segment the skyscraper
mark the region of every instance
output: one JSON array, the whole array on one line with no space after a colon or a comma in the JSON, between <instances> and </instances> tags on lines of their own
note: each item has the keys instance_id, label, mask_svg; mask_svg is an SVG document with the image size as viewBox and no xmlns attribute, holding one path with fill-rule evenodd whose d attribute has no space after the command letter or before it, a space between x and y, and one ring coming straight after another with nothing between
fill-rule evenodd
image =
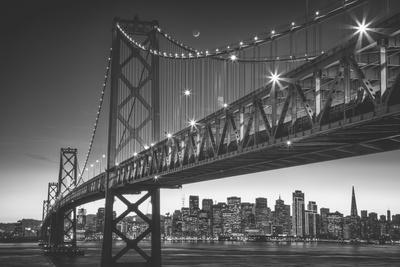
<instances>
[{"instance_id":1,"label":"skyscraper","mask_svg":"<svg viewBox=\"0 0 400 267\"><path fill-rule=\"evenodd\" d=\"M191 195L189 198L189 205L190 215L192 215L197 216L197 214L199 210L199 196L195 196Z\"/></svg>"},{"instance_id":2,"label":"skyscraper","mask_svg":"<svg viewBox=\"0 0 400 267\"><path fill-rule=\"evenodd\" d=\"M202 202L202 210L206 211L207 213L208 211L209 216L212 215L212 211L213 201L212 199L203 199Z\"/></svg>"},{"instance_id":3,"label":"skyscraper","mask_svg":"<svg viewBox=\"0 0 400 267\"><path fill-rule=\"evenodd\" d=\"M308 210L313 212L314 213L318 213L318 210L317 205L315 201L309 201L308 204L307 210L308 208Z\"/></svg>"},{"instance_id":4,"label":"skyscraper","mask_svg":"<svg viewBox=\"0 0 400 267\"><path fill-rule=\"evenodd\" d=\"M268 233L268 224L269 224L268 220L269 215L267 203L267 198L263 198L259 197L261 198L256 198L255 205L255 216L256 226L262 234L263 233Z\"/></svg>"},{"instance_id":5,"label":"skyscraper","mask_svg":"<svg viewBox=\"0 0 400 267\"><path fill-rule=\"evenodd\" d=\"M352 217L357 217L358 215L356 201L354 189L354 185L352 188L352 194L351 209L351 213L350 213Z\"/></svg>"},{"instance_id":6,"label":"skyscraper","mask_svg":"<svg viewBox=\"0 0 400 267\"><path fill-rule=\"evenodd\" d=\"M85 229L86 223L86 209L82 208L80 208L79 210L78 208L77 217L77 229L81 230Z\"/></svg>"},{"instance_id":7,"label":"skyscraper","mask_svg":"<svg viewBox=\"0 0 400 267\"><path fill-rule=\"evenodd\" d=\"M307 205L308 210L306 210L304 215L305 215L304 219L305 223L304 222L305 235L311 237L316 237L319 232L317 208L317 205L315 201L309 201L308 206Z\"/></svg>"},{"instance_id":8,"label":"skyscraper","mask_svg":"<svg viewBox=\"0 0 400 267\"><path fill-rule=\"evenodd\" d=\"M96 231L99 232L103 232L104 225L104 221L105 209L104 207L100 207L99 209L98 207L98 211L96 215Z\"/></svg>"},{"instance_id":9,"label":"skyscraper","mask_svg":"<svg viewBox=\"0 0 400 267\"><path fill-rule=\"evenodd\" d=\"M242 198L233 196L227 198L228 209L230 213L231 214L227 215L230 220L232 232L236 233L240 233L241 231L241 218L240 213L241 203L241 199Z\"/></svg>"},{"instance_id":10,"label":"skyscraper","mask_svg":"<svg viewBox=\"0 0 400 267\"><path fill-rule=\"evenodd\" d=\"M320 211L320 233L321 237L326 238L328 237L328 221L327 217L330 212L329 208L321 208Z\"/></svg>"},{"instance_id":11,"label":"skyscraper","mask_svg":"<svg viewBox=\"0 0 400 267\"><path fill-rule=\"evenodd\" d=\"M212 222L212 233L214 237L216 237L223 232L223 216L222 214L225 209L227 209L226 203L224 203L221 202L213 206L212 211L213 209Z\"/></svg>"},{"instance_id":12,"label":"skyscraper","mask_svg":"<svg viewBox=\"0 0 400 267\"><path fill-rule=\"evenodd\" d=\"M276 229L280 229L282 230L274 234L276 234L280 235L281 234L286 235L290 235L291 227L290 206L291 205L285 205L283 200L279 197L279 198L276 202L274 210L274 226L281 226L276 228Z\"/></svg>"},{"instance_id":13,"label":"skyscraper","mask_svg":"<svg viewBox=\"0 0 400 267\"><path fill-rule=\"evenodd\" d=\"M301 192L303 191L297 190L293 193L293 200L292 211L293 209L292 216L292 235L298 237L303 237L304 233L304 209L305 211L304 204L304 193Z\"/></svg>"}]
</instances>

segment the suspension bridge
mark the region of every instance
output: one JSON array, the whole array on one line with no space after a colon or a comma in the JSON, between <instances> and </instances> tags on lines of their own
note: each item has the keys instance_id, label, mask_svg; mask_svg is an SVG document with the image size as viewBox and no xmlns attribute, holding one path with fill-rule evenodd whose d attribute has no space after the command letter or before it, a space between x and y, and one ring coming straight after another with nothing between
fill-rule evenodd
<instances>
[{"instance_id":1,"label":"suspension bridge","mask_svg":"<svg viewBox=\"0 0 400 267\"><path fill-rule=\"evenodd\" d=\"M161 266L160 207L160 188L179 188L185 184L281 168L400 149L400 14L386 14L383 9L370 7L371 1L349 1L337 1L329 6L299 19L239 41L208 50L194 48L174 38L155 21L128 20L117 18L113 21L112 42L95 122L82 170L78 170L77 148L61 148L58 182L48 184L48 195L43 204L42 238L53 248L76 245L76 206L105 198L105 218L101 262L102 267L117 264L130 249L136 251L148 266ZM109 90L107 171L85 180L84 176L93 145L106 90ZM116 228L116 224L132 211L148 223L148 228L135 239L130 239ZM114 202L116 198L126 204L126 211L113 219ZM127 244L121 251L113 255L113 234L119 237ZM147 199L151 199L152 213L148 218L138 207ZM147 252L140 247L140 241L151 234L151 252ZM123 195L145 193L137 202L132 203ZM370 10L368 17L361 11Z\"/></svg>"}]
</instances>

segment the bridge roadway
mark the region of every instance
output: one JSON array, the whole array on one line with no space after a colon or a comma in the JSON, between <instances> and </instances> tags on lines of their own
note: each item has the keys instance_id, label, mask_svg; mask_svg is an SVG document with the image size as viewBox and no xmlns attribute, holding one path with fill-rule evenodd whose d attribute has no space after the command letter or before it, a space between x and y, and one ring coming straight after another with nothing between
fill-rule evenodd
<instances>
[{"instance_id":1,"label":"bridge roadway","mask_svg":"<svg viewBox=\"0 0 400 267\"><path fill-rule=\"evenodd\" d=\"M376 69L377 64L363 61L360 55L356 61L353 54L355 43L350 41L336 48L283 75L297 83L285 83L282 91L287 91L285 102L279 104L281 113L273 115L271 121L277 122L270 124L264 110L265 99L272 98L270 105L276 108L278 104L273 101L273 92L271 85L261 88L229 105L227 109L222 109L197 122L196 127L189 127L161 141L148 149L110 169L110 185L119 193L145 190L151 188L175 188L185 184L288 167L400 149L400 79L398 73L399 66L392 66L393 77L382 77L387 79L388 89L380 96L376 92L368 91L371 87L363 78L368 72L367 68ZM317 69L328 74L342 63L347 63L352 69L351 75L346 78L337 73L331 77L327 75L323 78L325 83L330 85L325 88L330 97L333 92L342 90L346 95L346 83L358 82L366 93L360 95L356 89L344 105L339 98L318 105L319 113L313 111L307 103L300 82L313 78ZM78 186L70 193L58 199L51 209L54 211L60 209L66 210L105 197L105 188L106 172L101 174ZM293 93L299 94L301 102L294 105L302 105L301 116L296 115L296 120L291 120L289 105ZM398 49L399 40L397 30L387 34L389 38L387 47L388 51ZM385 27L398 29L400 16L397 15L387 21ZM375 42L367 47L358 51L359 55L377 50L379 43ZM50 216L46 216L44 226L48 223ZM379 87L380 78L374 78ZM338 76L342 83L335 82ZM360 65L364 71L359 72Z\"/></svg>"}]
</instances>

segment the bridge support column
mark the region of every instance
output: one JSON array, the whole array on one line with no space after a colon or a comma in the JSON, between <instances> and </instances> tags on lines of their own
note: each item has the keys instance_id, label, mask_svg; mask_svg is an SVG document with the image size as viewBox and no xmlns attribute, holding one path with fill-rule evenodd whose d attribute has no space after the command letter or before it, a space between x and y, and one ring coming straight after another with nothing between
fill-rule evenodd
<instances>
[{"instance_id":1,"label":"bridge support column","mask_svg":"<svg viewBox=\"0 0 400 267\"><path fill-rule=\"evenodd\" d=\"M105 220L103 238L101 265L101 267L115 266L120 258L126 254L131 249L135 250L145 261L137 264L145 264L146 266L157 267L161 267L161 237L160 214L160 188L154 188L148 189L147 193L134 203L132 203L122 195L122 193L115 192L111 187L106 195ZM132 212L136 213L138 217L147 223L148 225L147 229L141 233L134 239L130 239L121 231L117 229L117 224L128 215ZM127 244L119 252L113 255L112 248L113 234L114 234L121 238ZM126 205L127 209L116 218L113 218L113 206L115 197ZM142 213L139 208L140 204L150 198L152 206L152 214L151 218ZM139 242L149 235L151 233L151 255L149 255L139 246ZM139 192L132 189L131 192L135 194Z\"/></svg>"},{"instance_id":2,"label":"bridge support column","mask_svg":"<svg viewBox=\"0 0 400 267\"><path fill-rule=\"evenodd\" d=\"M387 39L382 39L380 40L379 41L380 61L380 101L382 104L383 97L387 89L387 78L388 74L387 65Z\"/></svg>"},{"instance_id":3,"label":"bridge support column","mask_svg":"<svg viewBox=\"0 0 400 267\"><path fill-rule=\"evenodd\" d=\"M63 213L60 209L59 211L52 213L51 217L50 228L50 245L56 247L57 247L63 244L64 240L64 228L63 230L64 224L64 215Z\"/></svg>"},{"instance_id":4,"label":"bridge support column","mask_svg":"<svg viewBox=\"0 0 400 267\"><path fill-rule=\"evenodd\" d=\"M161 265L161 240L160 217L160 189L156 188L158 189L153 189L149 192L151 192L152 212L152 222L151 226L152 230L151 241L152 245L151 254L151 266L156 267L160 267Z\"/></svg>"},{"instance_id":5,"label":"bridge support column","mask_svg":"<svg viewBox=\"0 0 400 267\"><path fill-rule=\"evenodd\" d=\"M318 117L321 111L322 98L321 97L321 71L319 70L314 73L315 91L315 116Z\"/></svg>"}]
</instances>

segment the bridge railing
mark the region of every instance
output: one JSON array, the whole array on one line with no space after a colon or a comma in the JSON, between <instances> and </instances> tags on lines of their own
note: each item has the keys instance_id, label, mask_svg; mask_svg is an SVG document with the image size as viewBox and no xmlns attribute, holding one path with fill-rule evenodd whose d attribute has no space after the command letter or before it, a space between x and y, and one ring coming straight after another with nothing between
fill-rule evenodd
<instances>
[{"instance_id":1,"label":"bridge railing","mask_svg":"<svg viewBox=\"0 0 400 267\"><path fill-rule=\"evenodd\" d=\"M102 173L78 186L66 195L60 195L56 200L54 204L49 208L49 212L46 214L46 218L52 213L50 212L55 212L57 209L62 208L80 199L89 197L92 195L97 194L101 192L105 192L105 186L106 173Z\"/></svg>"}]
</instances>

